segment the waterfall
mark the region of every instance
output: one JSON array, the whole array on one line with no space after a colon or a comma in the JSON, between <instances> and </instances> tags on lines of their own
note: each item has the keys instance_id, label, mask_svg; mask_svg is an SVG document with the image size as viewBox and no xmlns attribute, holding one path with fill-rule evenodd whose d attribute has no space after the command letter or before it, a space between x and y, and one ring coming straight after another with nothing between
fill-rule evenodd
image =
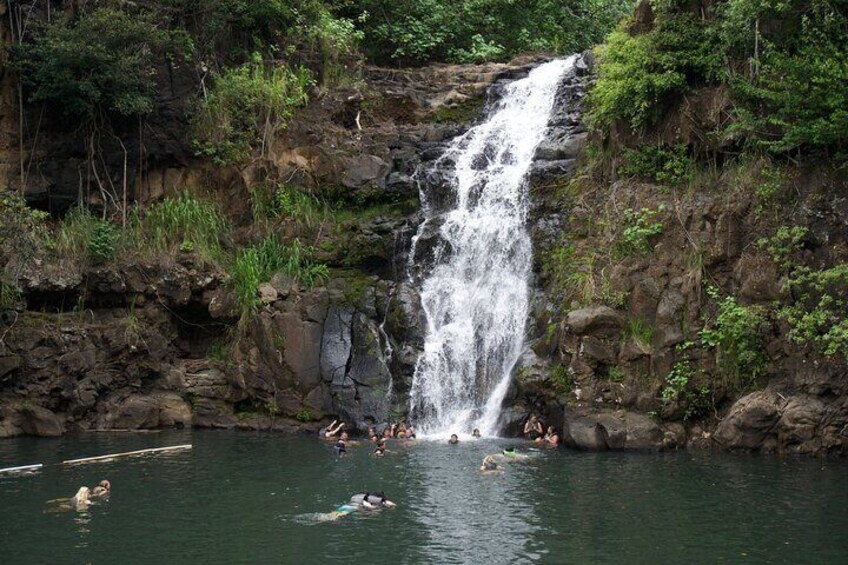
<instances>
[{"instance_id":1,"label":"waterfall","mask_svg":"<svg viewBox=\"0 0 848 565\"><path fill-rule=\"evenodd\" d=\"M529 297L528 283L532 257L531 241L525 225L528 211L527 177L537 145L543 140L557 90L563 75L574 66L575 57L541 64L526 77L506 85L504 95L491 110L487 120L455 139L434 166L448 169L451 209L446 211L429 204L423 190L422 197L426 219L412 243L416 247L426 232L438 226L420 293L426 324L424 350L417 362L412 384L410 413L419 430L425 435L466 434L476 427L485 435L496 435L502 402L509 386L510 374L523 348Z\"/></svg>"}]
</instances>

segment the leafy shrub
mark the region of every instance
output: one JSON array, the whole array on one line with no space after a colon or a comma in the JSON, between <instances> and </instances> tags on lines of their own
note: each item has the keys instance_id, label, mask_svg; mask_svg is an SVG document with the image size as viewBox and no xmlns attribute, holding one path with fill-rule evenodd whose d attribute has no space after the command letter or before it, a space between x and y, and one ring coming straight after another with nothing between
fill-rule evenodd
<instances>
[{"instance_id":1,"label":"leafy shrub","mask_svg":"<svg viewBox=\"0 0 848 565\"><path fill-rule=\"evenodd\" d=\"M111 260L115 255L116 249L116 245L120 238L120 234L117 228L110 222L106 220L97 220L94 225L87 245L88 255L94 263L102 263Z\"/></svg>"},{"instance_id":2,"label":"leafy shrub","mask_svg":"<svg viewBox=\"0 0 848 565\"><path fill-rule=\"evenodd\" d=\"M838 355L848 358L848 300L844 291L848 286L848 264L841 263L827 269L818 270L803 266L796 268L790 276L788 286L794 298L793 303L780 309L779 316L790 324L789 338L800 344L812 344L827 356Z\"/></svg>"},{"instance_id":3,"label":"leafy shrub","mask_svg":"<svg viewBox=\"0 0 848 565\"><path fill-rule=\"evenodd\" d=\"M662 389L661 394L663 402L667 403L682 398L693 376L693 371L690 358L686 351L694 345L690 342L685 342L676 346L676 351L683 356L677 360L669 373L665 378L666 386Z\"/></svg>"},{"instance_id":4,"label":"leafy shrub","mask_svg":"<svg viewBox=\"0 0 848 565\"><path fill-rule=\"evenodd\" d=\"M608 125L617 119L629 123L634 130L656 123L674 97L686 92L694 85L713 81L719 74L722 62L721 56L711 48L715 41L713 29L691 14L676 10L673 1L670 6L654 5L654 21L652 29L640 35L633 36L621 28L608 36L606 44L595 49L599 59L597 82L590 92L590 122L599 125Z\"/></svg>"},{"instance_id":5,"label":"leafy shrub","mask_svg":"<svg viewBox=\"0 0 848 565\"><path fill-rule=\"evenodd\" d=\"M690 179L694 171L694 161L688 154L686 145L662 146L642 145L634 149L625 149L623 153L623 162L618 170L620 175L626 177L633 177L662 184L678 184Z\"/></svg>"},{"instance_id":6,"label":"leafy shrub","mask_svg":"<svg viewBox=\"0 0 848 565\"><path fill-rule=\"evenodd\" d=\"M308 409L304 408L300 410L295 414L295 419L301 422L305 423L311 421L312 417L311 413Z\"/></svg>"},{"instance_id":7,"label":"leafy shrub","mask_svg":"<svg viewBox=\"0 0 848 565\"><path fill-rule=\"evenodd\" d=\"M716 349L718 366L725 374L733 379L732 384L743 387L753 384L765 373L766 358L763 343L763 329L766 322L766 317L761 307L739 305L734 296L727 296L718 303L718 312L715 320L710 328L706 328L700 332L701 341L705 345ZM707 291L711 298L718 300L718 291L710 286Z\"/></svg>"},{"instance_id":8,"label":"leafy shrub","mask_svg":"<svg viewBox=\"0 0 848 565\"><path fill-rule=\"evenodd\" d=\"M808 232L808 228L801 226L780 226L773 237L758 240L757 245L759 248L765 250L776 264L783 269L790 269L793 265L793 257L801 248L804 240L807 236Z\"/></svg>"},{"instance_id":9,"label":"leafy shrub","mask_svg":"<svg viewBox=\"0 0 848 565\"><path fill-rule=\"evenodd\" d=\"M351 0L339 4L336 13L356 22L364 36L362 43L367 55L378 64L420 65L432 61L464 62L505 59L521 52L545 50L560 53L572 53L588 48L602 39L632 7L632 0L582 0L566 3L556 0L396 0Z\"/></svg>"},{"instance_id":10,"label":"leafy shrub","mask_svg":"<svg viewBox=\"0 0 848 565\"><path fill-rule=\"evenodd\" d=\"M811 2L798 9L791 3L757 3L750 0L737 0L730 4L743 5L750 4L749 11L758 11L756 16L773 25L760 27L767 30L771 27L774 31L758 38L763 50L762 56L756 60L756 72L751 79L739 78L733 82L736 95L743 102L738 109L737 122L730 130L731 135L742 133L773 152L783 153L804 147L816 150L843 145L848 137L848 14L843 3L832 1Z\"/></svg>"},{"instance_id":11,"label":"leafy shrub","mask_svg":"<svg viewBox=\"0 0 848 565\"><path fill-rule=\"evenodd\" d=\"M19 194L3 191L0 195L0 293L0 305L10 305L17 301L20 295L18 284L19 276L44 249L52 245L46 222L48 214L42 211L32 209L27 206L25 201Z\"/></svg>"},{"instance_id":12,"label":"leafy shrub","mask_svg":"<svg viewBox=\"0 0 848 565\"><path fill-rule=\"evenodd\" d=\"M75 20L60 16L37 31L33 40L23 43L14 50L13 58L29 91L29 99L33 102L46 102L61 109L67 117L92 118L101 110L125 116L149 114L152 110L155 92L155 75L154 58L157 52L170 41L171 36L157 26L152 18L145 12L129 13L123 10L104 7L88 12L82 11Z\"/></svg>"},{"instance_id":13,"label":"leafy shrub","mask_svg":"<svg viewBox=\"0 0 848 565\"><path fill-rule=\"evenodd\" d=\"M307 102L307 90L313 83L310 72L303 67L293 70L285 66L265 65L257 54L255 61L233 68L226 69L216 79L213 87L202 100L193 118L194 144L198 153L209 157L219 164L230 164L242 161L249 157L252 150L266 148L273 140L273 136L291 117L293 109Z\"/></svg>"},{"instance_id":14,"label":"leafy shrub","mask_svg":"<svg viewBox=\"0 0 848 565\"><path fill-rule=\"evenodd\" d=\"M622 233L622 239L619 243L619 251L624 255L643 254L650 251L650 239L663 233L663 225L661 221L655 219L658 214L666 209L663 204L657 210L642 207L640 210L628 209L624 211L624 229Z\"/></svg>"},{"instance_id":15,"label":"leafy shrub","mask_svg":"<svg viewBox=\"0 0 848 565\"><path fill-rule=\"evenodd\" d=\"M551 371L551 381L555 390L559 394L567 394L571 392L573 383L567 367L561 364L553 367Z\"/></svg>"}]
</instances>

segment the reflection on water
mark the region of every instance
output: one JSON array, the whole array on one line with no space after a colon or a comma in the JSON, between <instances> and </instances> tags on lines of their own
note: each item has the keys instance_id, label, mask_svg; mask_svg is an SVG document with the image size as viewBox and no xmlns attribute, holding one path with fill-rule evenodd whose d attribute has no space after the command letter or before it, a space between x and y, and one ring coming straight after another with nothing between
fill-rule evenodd
<instances>
[{"instance_id":1,"label":"reflection on water","mask_svg":"<svg viewBox=\"0 0 848 565\"><path fill-rule=\"evenodd\" d=\"M346 458L336 458L330 444L309 438L253 433L187 431L144 436L98 434L52 440L19 439L0 442L0 466L35 460L46 463L42 473L26 476L0 476L0 544L4 563L138 563L159 562L382 563L736 563L742 561L778 563L848 563L848 489L847 462L701 454L589 454L563 450L542 452L525 464L507 465L505 474L483 475L478 470L483 457L510 444L493 440L463 441L457 446L423 441L406 446L391 441L385 458L372 458L369 444L351 448ZM192 452L69 467L53 465L64 458L176 444L194 443ZM82 512L46 512L45 501L72 494L81 485L91 485L106 477L113 483L110 501L97 501ZM399 507L375 512L357 512L329 523L316 520L349 500L351 493L382 489Z\"/></svg>"}]
</instances>

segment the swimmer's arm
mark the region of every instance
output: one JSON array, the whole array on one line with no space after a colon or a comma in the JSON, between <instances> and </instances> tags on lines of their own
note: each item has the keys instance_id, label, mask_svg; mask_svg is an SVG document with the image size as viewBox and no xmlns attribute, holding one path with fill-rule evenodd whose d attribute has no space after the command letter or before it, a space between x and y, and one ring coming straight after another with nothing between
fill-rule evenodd
<instances>
[{"instance_id":1,"label":"swimmer's arm","mask_svg":"<svg viewBox=\"0 0 848 565\"><path fill-rule=\"evenodd\" d=\"M370 503L366 500L363 500L362 503L361 503L364 508L370 509L374 509L375 507L374 505Z\"/></svg>"},{"instance_id":2,"label":"swimmer's arm","mask_svg":"<svg viewBox=\"0 0 848 565\"><path fill-rule=\"evenodd\" d=\"M394 507L397 505L393 502L388 500L384 500L383 503L386 507Z\"/></svg>"}]
</instances>

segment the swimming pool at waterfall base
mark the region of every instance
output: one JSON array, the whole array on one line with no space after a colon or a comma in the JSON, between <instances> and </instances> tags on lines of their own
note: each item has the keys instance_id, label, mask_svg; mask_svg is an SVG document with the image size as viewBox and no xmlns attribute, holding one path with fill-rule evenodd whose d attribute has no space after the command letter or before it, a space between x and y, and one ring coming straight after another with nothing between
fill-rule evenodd
<instances>
[{"instance_id":1,"label":"swimming pool at waterfall base","mask_svg":"<svg viewBox=\"0 0 848 565\"><path fill-rule=\"evenodd\" d=\"M236 431L184 431L136 434L94 433L54 439L19 438L0 441L0 467L43 462L41 472L0 476L0 542L3 563L365 563L372 565L399 563L848 563L848 462L695 452L649 454L595 453L540 449L516 440L466 440L453 447L441 441L391 442L386 457L372 457L370 443L349 448L346 457L336 457L331 444L310 437ZM48 500L72 496L81 485L92 486L105 477L112 482L112 496L82 512L57 510ZM398 507L367 512L359 511L328 522L319 520L362 490L382 490ZM191 450L74 466L56 465L65 459L187 443L194 444ZM533 456L527 462L507 465L504 474L483 475L478 471L483 456L513 445Z\"/></svg>"}]
</instances>

